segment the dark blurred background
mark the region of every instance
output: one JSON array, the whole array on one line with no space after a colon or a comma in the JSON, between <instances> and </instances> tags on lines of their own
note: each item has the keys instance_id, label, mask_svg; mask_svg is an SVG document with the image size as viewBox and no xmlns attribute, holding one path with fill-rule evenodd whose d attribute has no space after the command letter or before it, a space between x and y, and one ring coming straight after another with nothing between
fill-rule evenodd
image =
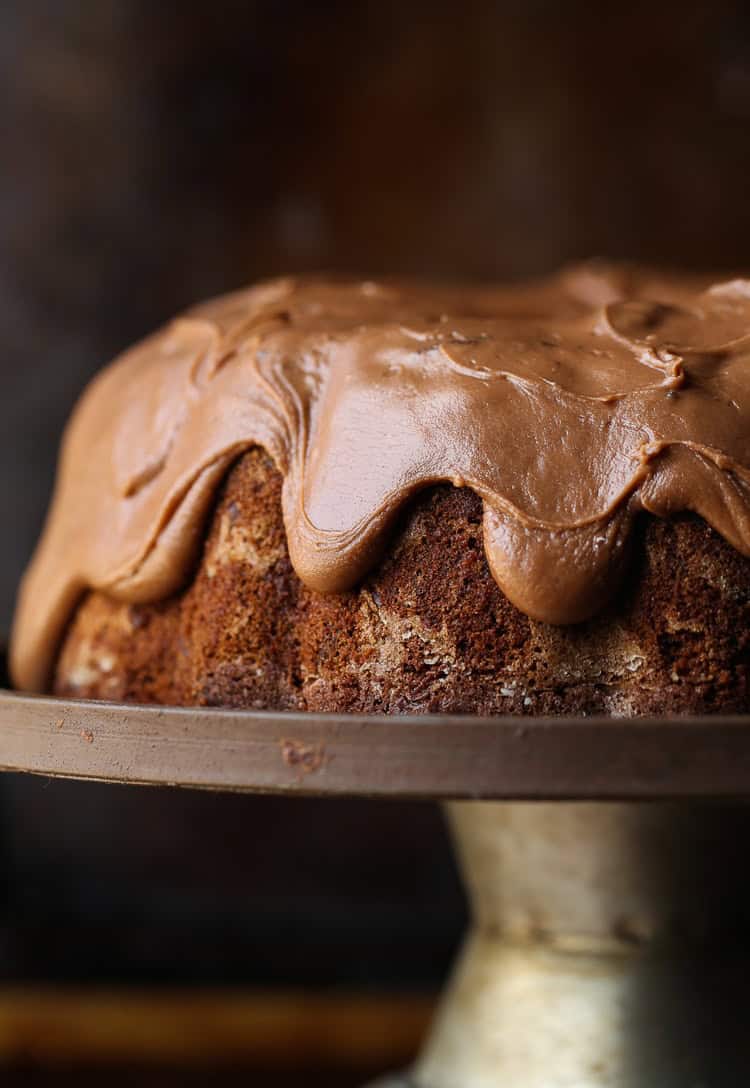
<instances>
[{"instance_id":1,"label":"dark blurred background","mask_svg":"<svg viewBox=\"0 0 750 1088\"><path fill-rule=\"evenodd\" d=\"M150 0L4 0L0 6L0 511L0 629L8 630L15 585L41 525L62 424L85 381L114 353L196 299L275 273L314 270L483 278L527 276L579 257L599 254L690 267L750 267L750 6L737 0L610 5L544 0L325 2L290 0L154 3ZM0 982L260 987L429 991L444 973L462 924L462 901L437 812L428 806L281 801L5 779L0 784Z\"/></svg>"}]
</instances>

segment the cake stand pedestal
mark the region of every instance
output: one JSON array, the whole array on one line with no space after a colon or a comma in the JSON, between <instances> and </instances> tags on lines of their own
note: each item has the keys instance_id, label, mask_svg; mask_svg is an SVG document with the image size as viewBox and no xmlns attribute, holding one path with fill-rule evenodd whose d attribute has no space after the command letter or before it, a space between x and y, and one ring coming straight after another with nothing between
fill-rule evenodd
<instances>
[{"instance_id":1,"label":"cake stand pedestal","mask_svg":"<svg viewBox=\"0 0 750 1088\"><path fill-rule=\"evenodd\" d=\"M475 918L426 1044L413 1070L370 1088L743 1088L750 1083L750 1009L745 997L750 966L750 880L747 861L750 817L750 718L648 720L411 718L303 715L121 706L20 696L0 692L0 767L17 771L134 783L305 794L426 798L445 801Z\"/></svg>"},{"instance_id":2,"label":"cake stand pedestal","mask_svg":"<svg viewBox=\"0 0 750 1088\"><path fill-rule=\"evenodd\" d=\"M560 804L452 804L449 812L473 909L474 923L413 1078L415 1085L433 1088L685 1088L722 1088L750 1084L750 1039L746 990L750 962L748 881L742 855L749 827L747 809L732 805L606 803Z\"/></svg>"}]
</instances>

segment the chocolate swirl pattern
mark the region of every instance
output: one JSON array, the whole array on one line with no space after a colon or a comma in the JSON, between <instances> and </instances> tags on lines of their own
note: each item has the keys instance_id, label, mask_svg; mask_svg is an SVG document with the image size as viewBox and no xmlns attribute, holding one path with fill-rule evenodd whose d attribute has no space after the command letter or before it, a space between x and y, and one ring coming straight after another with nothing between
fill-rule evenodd
<instances>
[{"instance_id":1,"label":"chocolate swirl pattern","mask_svg":"<svg viewBox=\"0 0 750 1088\"><path fill-rule=\"evenodd\" d=\"M82 592L93 587L132 603L163 599L179 590L191 573L215 490L233 459L253 445L265 446L284 477L283 505L290 557L301 580L322 594L347 590L379 560L397 511L420 489L442 480L473 488L484 501L484 545L491 573L510 600L535 619L560 625L587 619L611 597L627 559L630 525L641 510L663 518L683 509L697 512L743 554L750 554L750 280L711 283L588 264L525 287L447 288L409 284L279 280L199 306L128 352L100 374L82 397L65 434L55 495L42 539L21 587L11 647L12 678L21 689L42 690L47 684L60 638Z\"/></svg>"}]
</instances>

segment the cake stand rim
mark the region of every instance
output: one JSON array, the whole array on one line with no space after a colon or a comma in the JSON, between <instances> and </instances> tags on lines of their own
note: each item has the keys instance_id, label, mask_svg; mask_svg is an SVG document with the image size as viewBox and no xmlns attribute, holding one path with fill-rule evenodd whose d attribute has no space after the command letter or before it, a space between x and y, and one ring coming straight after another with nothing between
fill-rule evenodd
<instances>
[{"instance_id":1,"label":"cake stand rim","mask_svg":"<svg viewBox=\"0 0 750 1088\"><path fill-rule=\"evenodd\" d=\"M311 796L447 800L644 800L750 796L750 715L660 718L510 717L487 718L458 715L359 715L124 704L65 699L0 689L0 770L116 783Z\"/></svg>"}]
</instances>

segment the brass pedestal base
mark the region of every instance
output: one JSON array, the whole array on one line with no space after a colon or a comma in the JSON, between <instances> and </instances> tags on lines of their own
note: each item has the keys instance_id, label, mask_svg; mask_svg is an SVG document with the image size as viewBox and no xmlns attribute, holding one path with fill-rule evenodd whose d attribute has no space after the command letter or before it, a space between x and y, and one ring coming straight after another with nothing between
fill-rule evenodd
<instances>
[{"instance_id":1,"label":"brass pedestal base","mask_svg":"<svg viewBox=\"0 0 750 1088\"><path fill-rule=\"evenodd\" d=\"M750 882L746 876L750 809L740 804L642 803L459 803L447 807L473 908L474 922L423 1053L408 1078L381 1082L376 1088L746 1088L750 1083L750 1004L745 997L750 969L750 941L744 939L750 917Z\"/></svg>"}]
</instances>

